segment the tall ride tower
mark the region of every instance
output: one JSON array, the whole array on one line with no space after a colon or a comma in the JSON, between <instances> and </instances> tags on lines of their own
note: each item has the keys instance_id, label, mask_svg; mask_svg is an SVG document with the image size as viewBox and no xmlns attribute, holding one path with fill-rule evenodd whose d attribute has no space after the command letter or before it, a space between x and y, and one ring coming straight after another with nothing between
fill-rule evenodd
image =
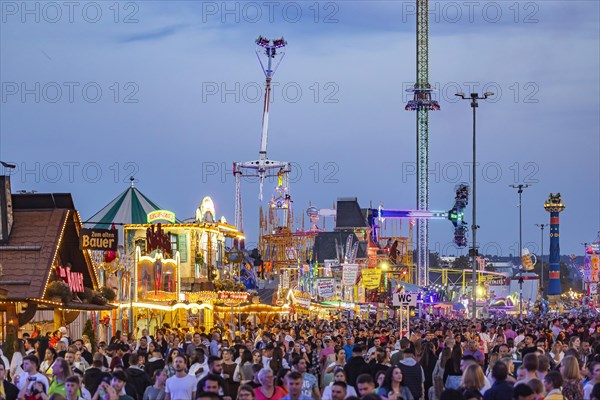
<instances>
[{"instance_id":1,"label":"tall ride tower","mask_svg":"<svg viewBox=\"0 0 600 400\"><path fill-rule=\"evenodd\" d=\"M439 110L440 106L437 101L431 99L431 86L429 82L429 45L428 0L416 0L416 82L413 89L408 90L414 93L414 98L407 103L405 110L417 111L416 125L417 147L417 210L428 210L428 165L429 135L428 112L432 110ZM428 219L418 219L417 224L417 282L419 286L428 286Z\"/></svg>"},{"instance_id":2,"label":"tall ride tower","mask_svg":"<svg viewBox=\"0 0 600 400\"><path fill-rule=\"evenodd\" d=\"M544 204L545 210L550 213L550 239L549 262L549 280L547 293L549 300L554 301L558 300L562 292L560 281L560 258L559 235L559 213L565 209L565 204L562 204L560 192L555 195L551 193L548 199Z\"/></svg>"},{"instance_id":3,"label":"tall ride tower","mask_svg":"<svg viewBox=\"0 0 600 400\"><path fill-rule=\"evenodd\" d=\"M291 170L291 163L271 160L267 156L267 149L271 84L271 80L275 73L285 54L284 48L287 44L283 37L275 40L270 40L260 35L255 42L257 46L256 53L266 79L261 136L261 142L259 152L259 159L246 162L234 162L233 167L233 174L235 178L236 186L235 221L235 226L239 231L243 231L242 197L241 192L241 181L243 176L248 177L258 177L259 183L259 198L262 203L264 179L270 177L278 177L278 187L285 189L285 193L288 194L287 199L289 205L289 199L288 177ZM276 64L274 60L279 55L279 60ZM266 58L266 64L261 57ZM290 211L288 206L285 211Z\"/></svg>"}]
</instances>

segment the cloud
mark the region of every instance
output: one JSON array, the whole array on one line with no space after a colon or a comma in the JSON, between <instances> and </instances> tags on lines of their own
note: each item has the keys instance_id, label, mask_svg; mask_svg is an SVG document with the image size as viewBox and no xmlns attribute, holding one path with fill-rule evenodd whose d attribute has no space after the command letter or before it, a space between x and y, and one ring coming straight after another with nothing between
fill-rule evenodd
<instances>
[{"instance_id":1,"label":"cloud","mask_svg":"<svg viewBox=\"0 0 600 400\"><path fill-rule=\"evenodd\" d=\"M139 42L152 41L156 41L170 36L175 35L181 32L190 26L186 24L178 24L164 27L148 32L125 35L120 38L119 42L124 43Z\"/></svg>"}]
</instances>

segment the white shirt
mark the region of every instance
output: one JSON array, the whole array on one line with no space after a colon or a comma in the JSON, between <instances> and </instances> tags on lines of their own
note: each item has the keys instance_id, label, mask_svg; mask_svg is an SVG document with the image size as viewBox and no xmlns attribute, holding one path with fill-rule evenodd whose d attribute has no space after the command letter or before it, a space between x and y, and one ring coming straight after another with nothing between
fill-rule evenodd
<instances>
[{"instance_id":1,"label":"white shirt","mask_svg":"<svg viewBox=\"0 0 600 400\"><path fill-rule=\"evenodd\" d=\"M204 364L196 363L192 364L189 369L188 374L193 377L198 381L205 377L208 373L208 366L206 358ZM203 371L197 374L197 373L201 367Z\"/></svg>"},{"instance_id":2,"label":"white shirt","mask_svg":"<svg viewBox=\"0 0 600 400\"><path fill-rule=\"evenodd\" d=\"M480 337L483 342L483 350L484 354L487 354L488 352L488 346L491 341L491 339L488 333L486 332L484 332L479 334Z\"/></svg>"},{"instance_id":3,"label":"white shirt","mask_svg":"<svg viewBox=\"0 0 600 400\"><path fill-rule=\"evenodd\" d=\"M596 383L592 380L591 379L584 387L584 400L590 400L591 395L593 388Z\"/></svg>"},{"instance_id":4,"label":"white shirt","mask_svg":"<svg viewBox=\"0 0 600 400\"><path fill-rule=\"evenodd\" d=\"M16 385L20 391L26 386L28 387L27 391L28 393L33 385L33 383L38 381L43 383L47 393L49 387L49 383L47 377L42 374L38 372L33 375L29 375L28 373L24 372L19 375L19 381Z\"/></svg>"},{"instance_id":5,"label":"white shirt","mask_svg":"<svg viewBox=\"0 0 600 400\"><path fill-rule=\"evenodd\" d=\"M324 388L322 399L323 400L332 400L331 388L331 384ZM346 398L353 396L356 397L357 395L356 391L353 386L349 385L347 387L347 393Z\"/></svg>"},{"instance_id":6,"label":"white shirt","mask_svg":"<svg viewBox=\"0 0 600 400\"><path fill-rule=\"evenodd\" d=\"M181 378L175 375L167 379L165 387L165 392L170 394L171 400L175 400L192 399L192 395L196 389L197 381L195 377L190 375L187 375Z\"/></svg>"},{"instance_id":7,"label":"white shirt","mask_svg":"<svg viewBox=\"0 0 600 400\"><path fill-rule=\"evenodd\" d=\"M525 336L523 334L519 334L519 335L515 337L514 342L515 346L519 344L519 343L525 339Z\"/></svg>"}]
</instances>

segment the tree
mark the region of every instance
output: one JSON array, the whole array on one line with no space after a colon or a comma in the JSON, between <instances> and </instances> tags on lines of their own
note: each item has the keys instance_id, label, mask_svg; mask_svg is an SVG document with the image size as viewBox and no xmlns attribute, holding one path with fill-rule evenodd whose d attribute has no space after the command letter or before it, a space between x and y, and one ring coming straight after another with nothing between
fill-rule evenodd
<instances>
[{"instance_id":1,"label":"tree","mask_svg":"<svg viewBox=\"0 0 600 400\"><path fill-rule=\"evenodd\" d=\"M469 268L471 264L469 256L463 255L456 258L453 263L453 267L459 269L465 269Z\"/></svg>"},{"instance_id":2,"label":"tree","mask_svg":"<svg viewBox=\"0 0 600 400\"><path fill-rule=\"evenodd\" d=\"M432 268L440 268L441 263L441 259L440 258L439 253L435 252L430 252L429 255L429 267Z\"/></svg>"}]
</instances>

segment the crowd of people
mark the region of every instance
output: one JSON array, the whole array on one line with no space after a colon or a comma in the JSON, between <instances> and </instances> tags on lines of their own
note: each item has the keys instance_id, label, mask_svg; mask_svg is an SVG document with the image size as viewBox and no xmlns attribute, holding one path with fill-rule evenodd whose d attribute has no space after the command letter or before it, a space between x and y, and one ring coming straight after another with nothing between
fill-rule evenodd
<instances>
[{"instance_id":1,"label":"crowd of people","mask_svg":"<svg viewBox=\"0 0 600 400\"><path fill-rule=\"evenodd\" d=\"M413 319L410 332L400 332L397 320L315 320L281 321L266 325L242 324L240 330L224 325L216 326L207 332L202 326L196 331L164 327L151 334L146 329L137 334L122 335L119 331L109 342L92 343L86 336L73 340L63 326L55 335L31 337L24 333L15 343L11 361L0 353L0 399L9 400L214 400L342 400L346 399L389 400L600 400L600 319L571 316L563 316L552 319L523 320Z\"/></svg>"}]
</instances>

